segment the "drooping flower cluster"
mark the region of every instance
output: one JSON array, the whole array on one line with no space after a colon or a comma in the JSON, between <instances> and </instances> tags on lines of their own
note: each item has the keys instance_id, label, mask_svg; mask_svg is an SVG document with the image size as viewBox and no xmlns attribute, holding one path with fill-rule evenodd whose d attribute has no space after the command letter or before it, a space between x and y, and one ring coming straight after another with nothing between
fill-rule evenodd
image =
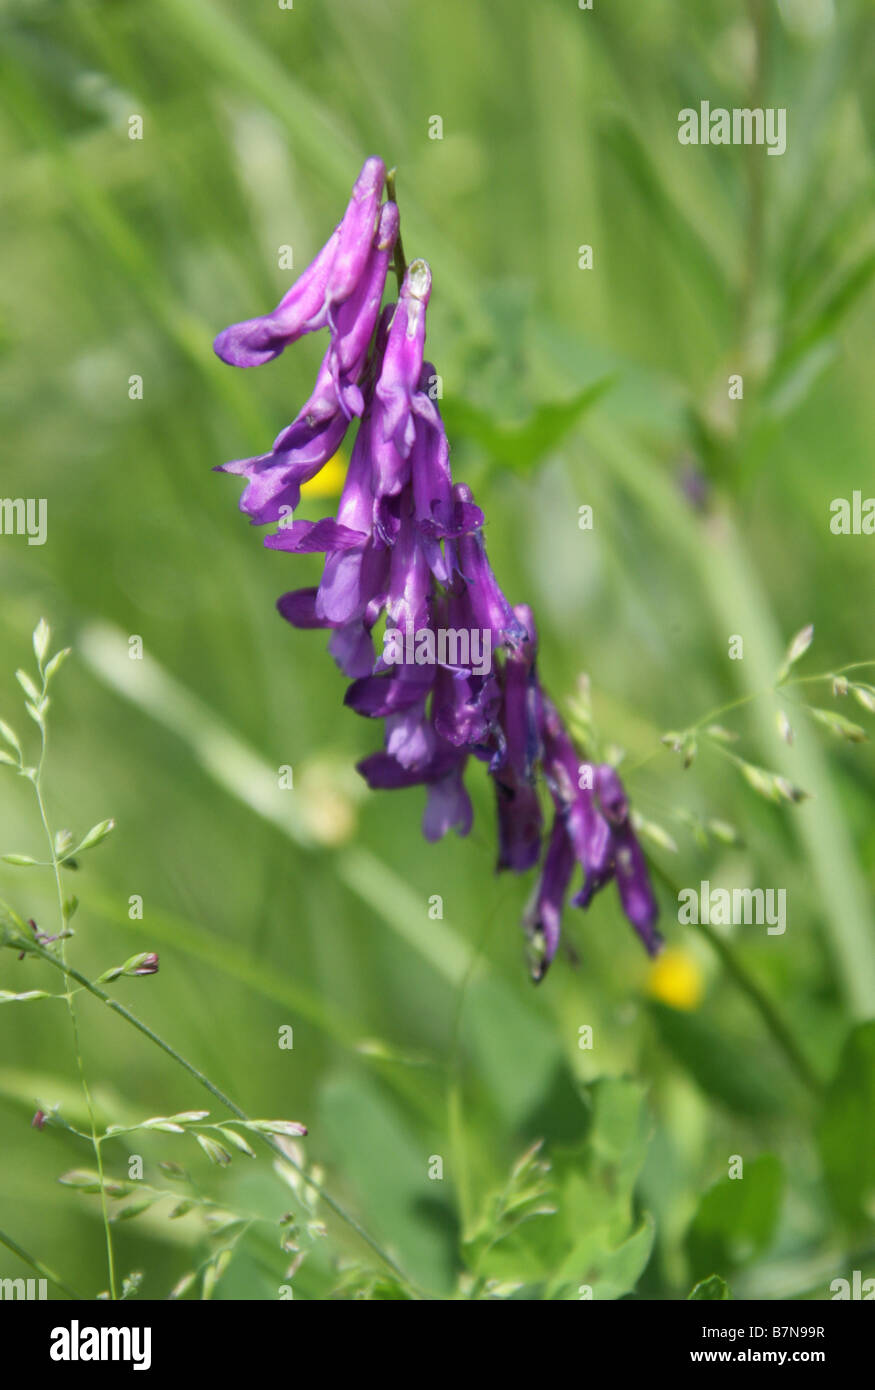
<instances>
[{"instance_id":1,"label":"drooping flower cluster","mask_svg":"<svg viewBox=\"0 0 875 1390\"><path fill-rule=\"evenodd\" d=\"M229 327L216 338L215 351L229 364L246 367L268 362L305 334L327 327L330 341L310 399L265 455L224 464L222 469L247 479L239 507L257 524L280 523L264 544L280 551L325 553L320 585L287 593L278 600L279 611L294 627L330 630L329 650L350 681L345 703L362 715L384 721L384 748L358 766L371 788L426 787L423 834L435 841L452 828L466 835L474 815L463 777L470 756L485 762L495 787L499 845L497 867L523 873L543 861L538 884L525 917L534 979L542 978L559 945L561 911L577 865L583 868L583 884L572 903L586 907L598 889L614 877L625 914L651 954L662 944L654 926L657 908L620 780L612 767L582 761L536 674L536 628L529 608L510 606L489 565L483 538L484 517L466 486L452 481L448 443L434 395L435 369L423 359L431 273L422 259L400 268L398 303L381 304L398 237L399 215L394 201L382 201L386 175L382 161L371 157L362 168L343 219L314 261L270 314ZM359 422L336 518L294 520L301 488L336 454L354 418ZM553 807L552 828L547 835L536 776L542 768ZM383 621L382 650L375 650L374 632Z\"/></svg>"}]
</instances>

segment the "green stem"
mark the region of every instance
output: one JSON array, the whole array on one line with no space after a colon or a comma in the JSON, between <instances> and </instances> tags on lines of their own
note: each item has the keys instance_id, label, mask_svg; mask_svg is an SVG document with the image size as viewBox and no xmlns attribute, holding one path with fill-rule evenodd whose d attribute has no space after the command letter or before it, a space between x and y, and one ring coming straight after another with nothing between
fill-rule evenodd
<instances>
[{"instance_id":1,"label":"green stem","mask_svg":"<svg viewBox=\"0 0 875 1390\"><path fill-rule=\"evenodd\" d=\"M831 681L837 675L875 666L875 660L864 660L847 663L832 670L814 675L797 677L791 680L784 680L732 700L709 711L684 729L684 733L696 732L704 726L712 723L723 715L733 712L766 696L774 696L787 689L796 686ZM661 745L650 753L635 761L625 764L627 775L638 770L666 749Z\"/></svg>"},{"instance_id":2,"label":"green stem","mask_svg":"<svg viewBox=\"0 0 875 1390\"><path fill-rule=\"evenodd\" d=\"M729 975L759 1014L769 1032L803 1085L818 1097L822 1093L823 1084L815 1074L788 1027L760 985L742 964L725 939L708 924L700 924L698 930L709 942Z\"/></svg>"},{"instance_id":3,"label":"green stem","mask_svg":"<svg viewBox=\"0 0 875 1390\"><path fill-rule=\"evenodd\" d=\"M400 289L407 271L407 264L399 226L395 243L393 265L399 288ZM396 169L394 168L388 172L386 179L387 194L390 201L397 203L396 190Z\"/></svg>"},{"instance_id":4,"label":"green stem","mask_svg":"<svg viewBox=\"0 0 875 1390\"><path fill-rule=\"evenodd\" d=\"M0 1243L41 1276L49 1281L62 1291L70 1299L76 1301L85 1301L67 1285L42 1262L27 1252L2 1230L0 1230Z\"/></svg>"},{"instance_id":5,"label":"green stem","mask_svg":"<svg viewBox=\"0 0 875 1390\"><path fill-rule=\"evenodd\" d=\"M727 973L758 1014L790 1067L804 1086L816 1096L822 1095L823 1084L814 1072L792 1033L763 989L739 959L730 945L710 924L700 923L697 930L709 943L719 958ZM680 891L669 875L657 864L651 860L649 865L677 901Z\"/></svg>"},{"instance_id":6,"label":"green stem","mask_svg":"<svg viewBox=\"0 0 875 1390\"><path fill-rule=\"evenodd\" d=\"M742 707L767 695L775 695L788 688L800 685L831 681L835 675L845 674L850 671L875 665L875 661L856 661L827 672L780 681L759 691L749 693L719 707L703 716L689 728L696 731L704 725L713 721L722 715Z\"/></svg>"},{"instance_id":7,"label":"green stem","mask_svg":"<svg viewBox=\"0 0 875 1390\"><path fill-rule=\"evenodd\" d=\"M67 925L67 917L60 874L60 868L55 841L48 819L41 783L48 742L47 728L44 717L40 723L41 751L33 782L41 820L49 846L52 868L55 881L60 921L60 939L59 943L60 963L64 972L66 999L74 1040L74 1048L79 1076L88 1114L92 1142L100 1185L102 1217L104 1228L110 1299L116 1301L117 1293L114 1254L101 1151L97 1136L97 1128L92 1098L85 1073L77 1013L70 987L70 974L67 961L65 936ZM42 695L45 700L47 681L40 664L43 682Z\"/></svg>"}]
</instances>

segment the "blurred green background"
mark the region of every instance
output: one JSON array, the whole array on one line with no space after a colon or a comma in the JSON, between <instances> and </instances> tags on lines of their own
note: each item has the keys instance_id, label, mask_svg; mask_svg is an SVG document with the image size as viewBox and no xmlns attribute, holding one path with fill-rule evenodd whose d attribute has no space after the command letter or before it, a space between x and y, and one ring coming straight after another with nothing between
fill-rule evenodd
<instances>
[{"instance_id":1,"label":"blurred green background","mask_svg":"<svg viewBox=\"0 0 875 1390\"><path fill-rule=\"evenodd\" d=\"M713 1272L747 1298L829 1297L832 1278L875 1274L875 1040L864 1022L875 1015L873 756L808 721L800 696L872 726L867 712L815 685L769 695L788 638L811 621L816 635L802 674L873 659L872 538L830 532L830 500L873 490L873 22L865 0L754 0L748 7L648 0L414 4L412 0L260 0L2 0L2 495L48 499L48 543L0 536L0 715L34 740L14 677L41 614L73 653L53 697L47 793L54 824L79 831L112 814L118 829L68 880L82 901L69 958L91 978L135 951L160 951L161 973L109 988L252 1114L307 1123L301 1155L324 1168L326 1188L426 1292L560 1296L679 1298ZM351 769L380 731L342 708L344 684L319 633L293 632L273 610L279 593L315 581L317 560L267 553L235 508L240 485L210 468L264 450L306 399L324 343L308 339L259 372L234 373L212 356L212 336L228 323L267 310L289 286L277 252L290 244L299 272L337 221L364 156L395 164L406 253L428 258L434 275L427 354L441 373L456 476L470 481L487 515L490 559L511 601L532 604L541 626L541 678L561 703L588 672L600 746L625 749L624 777L635 808L677 844L648 845L667 883L787 888L787 933L743 925L724 933L741 971L770 998L826 1092L804 1086L713 942L678 922L672 888L657 876L670 955L651 968L608 891L563 923L579 961L560 957L537 991L526 976L520 919L531 883L495 877L493 808L483 767L468 774L477 815L471 838L426 846L419 832L423 793L368 794ZM107 1286L99 1201L56 1184L64 1170L89 1165L89 1149L63 1130L29 1128L38 1102L83 1119L64 1005L43 1001L0 1009L0 1228L88 1298ZM196 1214L170 1222L166 1202L115 1228L119 1274L143 1271L142 1297L156 1298L233 1243L214 1297L275 1298L290 1263L275 1222L294 1200L264 1154L216 1170L186 1136L150 1135L105 1146L112 1173L141 1152L149 1180L168 1187L159 1160L185 1163L200 1191L258 1220L211 1233ZM206 1099L185 1073L94 1000L80 998L84 1061L104 1123L194 1109ZM800 807L772 806L706 746L686 772L659 736L759 691L722 721L742 735L736 751L812 793ZM700 102L787 107L788 149L680 147L676 113ZM398 1294L367 1274L385 1268L343 1221L326 1212L329 1230L294 1276L295 1297ZM26 782L0 767L0 848L41 856L40 829ZM56 919L50 876L0 864L0 896L50 932ZM47 967L0 955L0 989L59 988ZM513 1161L538 1138L552 1173L525 1167L500 1201ZM736 826L741 844L701 834L709 817ZM555 1206L491 1245L520 1212ZM797 729L792 748L775 731L779 706ZM2 1249L0 1277L29 1272ZM744 1182L726 1180L732 1154L745 1160ZM744 375L744 400L728 400L731 373ZM727 659L731 635L744 636L744 660ZM304 514L323 515L334 499L311 497ZM294 791L276 788L281 766L294 768ZM129 637L142 637L144 661L128 659ZM143 896L143 921L128 919L130 897ZM578 528L581 505L594 507L594 529Z\"/></svg>"}]
</instances>

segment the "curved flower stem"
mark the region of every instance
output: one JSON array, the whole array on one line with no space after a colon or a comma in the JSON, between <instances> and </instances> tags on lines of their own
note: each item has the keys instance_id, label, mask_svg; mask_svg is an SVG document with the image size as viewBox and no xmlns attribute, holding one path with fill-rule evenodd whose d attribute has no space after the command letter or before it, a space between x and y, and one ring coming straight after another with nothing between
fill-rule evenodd
<instances>
[{"instance_id":1,"label":"curved flower stem","mask_svg":"<svg viewBox=\"0 0 875 1390\"><path fill-rule=\"evenodd\" d=\"M106 1005L180 1065L204 1088L239 1120L249 1123L250 1117L242 1109L200 1070L139 1018L80 972L56 956L38 942L22 941L29 953L35 954L74 979L82 988ZM374 1252L405 1286L417 1293L418 1297L427 1297L387 1251L315 1180L288 1154L272 1135L258 1132L258 1137L285 1163L296 1170L303 1182L316 1191L326 1206Z\"/></svg>"},{"instance_id":2,"label":"curved flower stem","mask_svg":"<svg viewBox=\"0 0 875 1390\"><path fill-rule=\"evenodd\" d=\"M787 1061L805 1087L818 1097L823 1092L823 1083L815 1074L788 1027L762 988L742 964L725 939L708 924L700 924L698 930L708 941L720 959L727 972L757 1011L774 1040L782 1051Z\"/></svg>"},{"instance_id":3,"label":"curved flower stem","mask_svg":"<svg viewBox=\"0 0 875 1390\"><path fill-rule=\"evenodd\" d=\"M399 288L403 282L407 269L407 263L403 247L400 226L395 242L393 266ZM396 169L394 168L387 173L386 180L386 187L389 200L397 204L396 187Z\"/></svg>"},{"instance_id":4,"label":"curved flower stem","mask_svg":"<svg viewBox=\"0 0 875 1390\"><path fill-rule=\"evenodd\" d=\"M685 732L697 731L724 715L746 706L767 696L775 696L792 687L830 681L837 675L842 675L857 670L875 667L875 660L864 660L845 664L830 671L807 676L801 676L777 682L758 691L749 693L710 710L686 728ZM664 750L664 744L637 760L624 765L627 775L650 762Z\"/></svg>"},{"instance_id":5,"label":"curved flower stem","mask_svg":"<svg viewBox=\"0 0 875 1390\"><path fill-rule=\"evenodd\" d=\"M8 1235L0 1229L0 1243L41 1276L53 1284L59 1289L70 1299L76 1301L85 1301L44 1264L21 1247Z\"/></svg>"},{"instance_id":6,"label":"curved flower stem","mask_svg":"<svg viewBox=\"0 0 875 1390\"><path fill-rule=\"evenodd\" d=\"M788 688L800 685L831 681L835 675L841 675L857 669L875 666L875 661L866 661L849 663L832 671L808 676L795 677L791 680L776 681L774 685L738 698L706 714L689 727L696 730L724 714L732 711L767 695L775 695Z\"/></svg>"},{"instance_id":7,"label":"curved flower stem","mask_svg":"<svg viewBox=\"0 0 875 1390\"><path fill-rule=\"evenodd\" d=\"M730 977L752 1005L796 1076L811 1093L818 1097L823 1093L823 1083L813 1070L787 1025L764 990L741 962L728 942L709 924L700 923L697 930L710 944ZM669 875L651 859L650 867L677 900L680 891Z\"/></svg>"},{"instance_id":8,"label":"curved flower stem","mask_svg":"<svg viewBox=\"0 0 875 1390\"><path fill-rule=\"evenodd\" d=\"M100 1187L102 1217L105 1239L110 1299L115 1301L117 1297L115 1266L101 1151L99 1142L92 1098L85 1073L77 1014L70 985L71 976L67 962L66 950L67 912L64 900L56 842L50 826L42 790L42 776L48 744L47 728L44 719L40 721L41 746L40 757L32 780L41 820L49 847L51 865L55 882L60 920L60 939L59 943L60 963L64 973L66 1001L73 1034L75 1054L80 1081L86 1105ZM46 698L47 680L41 669L43 682L42 697Z\"/></svg>"}]
</instances>

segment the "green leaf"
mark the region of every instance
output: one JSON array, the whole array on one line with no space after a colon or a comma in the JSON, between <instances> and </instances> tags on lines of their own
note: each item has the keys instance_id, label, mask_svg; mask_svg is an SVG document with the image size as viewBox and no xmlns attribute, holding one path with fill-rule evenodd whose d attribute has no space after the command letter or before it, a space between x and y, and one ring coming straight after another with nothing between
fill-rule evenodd
<instances>
[{"instance_id":1,"label":"green leaf","mask_svg":"<svg viewBox=\"0 0 875 1390\"><path fill-rule=\"evenodd\" d=\"M15 731L4 721L0 720L0 735L17 753L20 761L22 754L21 746Z\"/></svg>"},{"instance_id":2,"label":"green leaf","mask_svg":"<svg viewBox=\"0 0 875 1390\"><path fill-rule=\"evenodd\" d=\"M210 1136L196 1132L195 1137L200 1146L210 1159L211 1162L219 1166L226 1166L231 1162L232 1156L230 1152Z\"/></svg>"},{"instance_id":3,"label":"green leaf","mask_svg":"<svg viewBox=\"0 0 875 1390\"><path fill-rule=\"evenodd\" d=\"M835 1208L846 1222L855 1225L875 1211L875 1021L869 1021L854 1028L849 1035L842 1052L836 1074L827 1091L817 1135L827 1186Z\"/></svg>"},{"instance_id":4,"label":"green leaf","mask_svg":"<svg viewBox=\"0 0 875 1390\"><path fill-rule=\"evenodd\" d=\"M112 1218L115 1221L121 1221L133 1219L153 1206L157 1199L154 1195L133 1202L115 1211Z\"/></svg>"},{"instance_id":5,"label":"green leaf","mask_svg":"<svg viewBox=\"0 0 875 1390\"><path fill-rule=\"evenodd\" d=\"M36 705L41 701L42 695L28 674L24 671L20 669L16 671L16 678L28 699Z\"/></svg>"},{"instance_id":6,"label":"green leaf","mask_svg":"<svg viewBox=\"0 0 875 1390\"><path fill-rule=\"evenodd\" d=\"M26 700L25 706L26 710L29 715L40 728L44 728L44 713L48 706L48 700L41 700L38 704L34 704Z\"/></svg>"},{"instance_id":7,"label":"green leaf","mask_svg":"<svg viewBox=\"0 0 875 1390\"><path fill-rule=\"evenodd\" d=\"M229 1128L220 1127L219 1132L225 1140L229 1142L239 1150L248 1156L256 1157L255 1152L244 1136Z\"/></svg>"},{"instance_id":8,"label":"green leaf","mask_svg":"<svg viewBox=\"0 0 875 1390\"><path fill-rule=\"evenodd\" d=\"M811 318L798 337L792 340L776 362L774 370L774 377L783 378L797 362L809 353L814 346L827 340L837 329L842 319L867 289L869 282L875 273L875 251L867 251L858 262L846 270L821 307Z\"/></svg>"},{"instance_id":9,"label":"green leaf","mask_svg":"<svg viewBox=\"0 0 875 1390\"><path fill-rule=\"evenodd\" d=\"M708 819L705 824L705 828L710 835L721 843L737 846L743 845L743 839L737 828L730 823L719 819Z\"/></svg>"},{"instance_id":10,"label":"green leaf","mask_svg":"<svg viewBox=\"0 0 875 1390\"><path fill-rule=\"evenodd\" d=\"M697 1283L688 1296L688 1301L713 1300L711 1301L731 1300L732 1296L729 1287L723 1278L717 1275L712 1275Z\"/></svg>"},{"instance_id":11,"label":"green leaf","mask_svg":"<svg viewBox=\"0 0 875 1390\"><path fill-rule=\"evenodd\" d=\"M860 683L854 683L850 688L855 698L860 705L870 713L875 713L875 688L866 684Z\"/></svg>"},{"instance_id":12,"label":"green leaf","mask_svg":"<svg viewBox=\"0 0 875 1390\"><path fill-rule=\"evenodd\" d=\"M501 465L522 473L530 471L534 465L551 452L578 422L584 413L610 389L615 379L611 374L592 383L566 402L542 404L523 424L504 424L482 409L459 399L444 401L442 408L449 433L473 440L480 445L492 464Z\"/></svg>"},{"instance_id":13,"label":"green leaf","mask_svg":"<svg viewBox=\"0 0 875 1390\"><path fill-rule=\"evenodd\" d=\"M728 743L737 742L739 737L738 733L718 724L708 724L704 731L708 736L722 743Z\"/></svg>"},{"instance_id":14,"label":"green leaf","mask_svg":"<svg viewBox=\"0 0 875 1390\"><path fill-rule=\"evenodd\" d=\"M686 1246L693 1278L704 1281L717 1267L728 1273L744 1266L768 1248L774 1235L780 1213L784 1186L783 1166L775 1155L766 1154L744 1163L742 1176L734 1179L727 1176L719 1180L703 1196L686 1236Z\"/></svg>"},{"instance_id":15,"label":"green leaf","mask_svg":"<svg viewBox=\"0 0 875 1390\"><path fill-rule=\"evenodd\" d=\"M38 622L33 634L33 648L40 670L42 670L50 639L50 628L43 617Z\"/></svg>"},{"instance_id":16,"label":"green leaf","mask_svg":"<svg viewBox=\"0 0 875 1390\"><path fill-rule=\"evenodd\" d=\"M76 848L70 853L74 856L97 845L111 833L115 826L115 821L110 818L97 824L90 829Z\"/></svg>"},{"instance_id":17,"label":"green leaf","mask_svg":"<svg viewBox=\"0 0 875 1390\"><path fill-rule=\"evenodd\" d=\"M437 1292L447 1293L453 1286L457 1257L458 1239L456 1210L446 1181L431 1181L427 1161L430 1153L444 1153L443 1147L423 1148L421 1133L370 1072L358 1068L333 1074L321 1085L316 1129L361 1210L379 1214L379 1230L410 1277Z\"/></svg>"},{"instance_id":18,"label":"green leaf","mask_svg":"<svg viewBox=\"0 0 875 1390\"><path fill-rule=\"evenodd\" d=\"M54 840L55 853L59 858L64 856L69 850L73 843L73 837L72 832L67 829L60 829L55 833Z\"/></svg>"},{"instance_id":19,"label":"green leaf","mask_svg":"<svg viewBox=\"0 0 875 1390\"><path fill-rule=\"evenodd\" d=\"M259 1132L294 1138L302 1137L308 1133L306 1127L298 1122L283 1120L258 1120L245 1122L245 1127Z\"/></svg>"},{"instance_id":20,"label":"green leaf","mask_svg":"<svg viewBox=\"0 0 875 1390\"><path fill-rule=\"evenodd\" d=\"M677 1010L654 1001L649 1004L649 1011L656 1024L661 1041L704 1092L738 1114L758 1116L784 1111L785 1106L784 1092L763 1065L757 1052L735 1037L729 1038L702 1016ZM732 1066L727 1066L727 1049L732 1053Z\"/></svg>"},{"instance_id":21,"label":"green leaf","mask_svg":"<svg viewBox=\"0 0 875 1390\"><path fill-rule=\"evenodd\" d=\"M207 1301L211 1299L216 1286L230 1263L232 1253L231 1249L224 1249L206 1267L203 1274L202 1287L202 1299Z\"/></svg>"},{"instance_id":22,"label":"green leaf","mask_svg":"<svg viewBox=\"0 0 875 1390\"><path fill-rule=\"evenodd\" d=\"M59 1184L75 1188L84 1192L92 1193L101 1192L101 1181L98 1173L90 1170L70 1170L58 1179Z\"/></svg>"},{"instance_id":23,"label":"green leaf","mask_svg":"<svg viewBox=\"0 0 875 1390\"><path fill-rule=\"evenodd\" d=\"M650 1256L655 1228L649 1215L635 1217L634 1190L648 1146L650 1124L643 1097L643 1088L631 1081L607 1079L594 1083L583 1095L589 1109L589 1125L581 1143L559 1150L551 1158L551 1169L523 1200L533 1204L524 1210L525 1220L505 1231L493 1198L486 1204L484 1218L466 1249L466 1259L480 1280L486 1280L498 1287L516 1284L538 1289L544 1299L571 1301L590 1296L596 1300L614 1300L633 1290Z\"/></svg>"},{"instance_id":24,"label":"green leaf","mask_svg":"<svg viewBox=\"0 0 875 1390\"><path fill-rule=\"evenodd\" d=\"M193 1286L196 1282L197 1278L197 1272L188 1272L176 1283L168 1296L170 1300L177 1300L183 1297Z\"/></svg>"},{"instance_id":25,"label":"green leaf","mask_svg":"<svg viewBox=\"0 0 875 1390\"><path fill-rule=\"evenodd\" d=\"M45 668L44 673L47 685L52 678L71 654L71 648L66 648L58 651L49 661Z\"/></svg>"},{"instance_id":26,"label":"green leaf","mask_svg":"<svg viewBox=\"0 0 875 1390\"><path fill-rule=\"evenodd\" d=\"M865 730L858 724L830 710L809 707L808 712L817 721L827 728L834 735L847 741L856 743L868 741L868 736Z\"/></svg>"},{"instance_id":27,"label":"green leaf","mask_svg":"<svg viewBox=\"0 0 875 1390\"><path fill-rule=\"evenodd\" d=\"M170 1211L169 1216L170 1220L178 1219L190 1213L197 1206L196 1202L186 1199L179 1203Z\"/></svg>"},{"instance_id":28,"label":"green leaf","mask_svg":"<svg viewBox=\"0 0 875 1390\"><path fill-rule=\"evenodd\" d=\"M785 679L791 668L808 650L813 640L814 632L814 624L808 624L796 634L790 643L777 679L778 685Z\"/></svg>"},{"instance_id":29,"label":"green leaf","mask_svg":"<svg viewBox=\"0 0 875 1390\"><path fill-rule=\"evenodd\" d=\"M652 225L657 228L678 258L688 279L694 284L711 311L724 312L730 301L730 287L724 270L711 246L699 231L697 219L691 218L684 200L673 195L667 181L654 162L650 150L634 124L622 113L613 111L604 118L603 133L605 148L613 154L617 166L632 183L637 202L649 210Z\"/></svg>"},{"instance_id":30,"label":"green leaf","mask_svg":"<svg viewBox=\"0 0 875 1390\"><path fill-rule=\"evenodd\" d=\"M678 847L676 842L670 834L661 826L657 823L646 819L637 812L633 812L631 816L633 827L638 835L645 838L657 847L672 853L678 853Z\"/></svg>"},{"instance_id":31,"label":"green leaf","mask_svg":"<svg viewBox=\"0 0 875 1390\"><path fill-rule=\"evenodd\" d=\"M758 794L775 803L787 802L797 804L811 797L809 793L791 783L784 777L750 763L740 758L733 757L734 762L747 782Z\"/></svg>"}]
</instances>

